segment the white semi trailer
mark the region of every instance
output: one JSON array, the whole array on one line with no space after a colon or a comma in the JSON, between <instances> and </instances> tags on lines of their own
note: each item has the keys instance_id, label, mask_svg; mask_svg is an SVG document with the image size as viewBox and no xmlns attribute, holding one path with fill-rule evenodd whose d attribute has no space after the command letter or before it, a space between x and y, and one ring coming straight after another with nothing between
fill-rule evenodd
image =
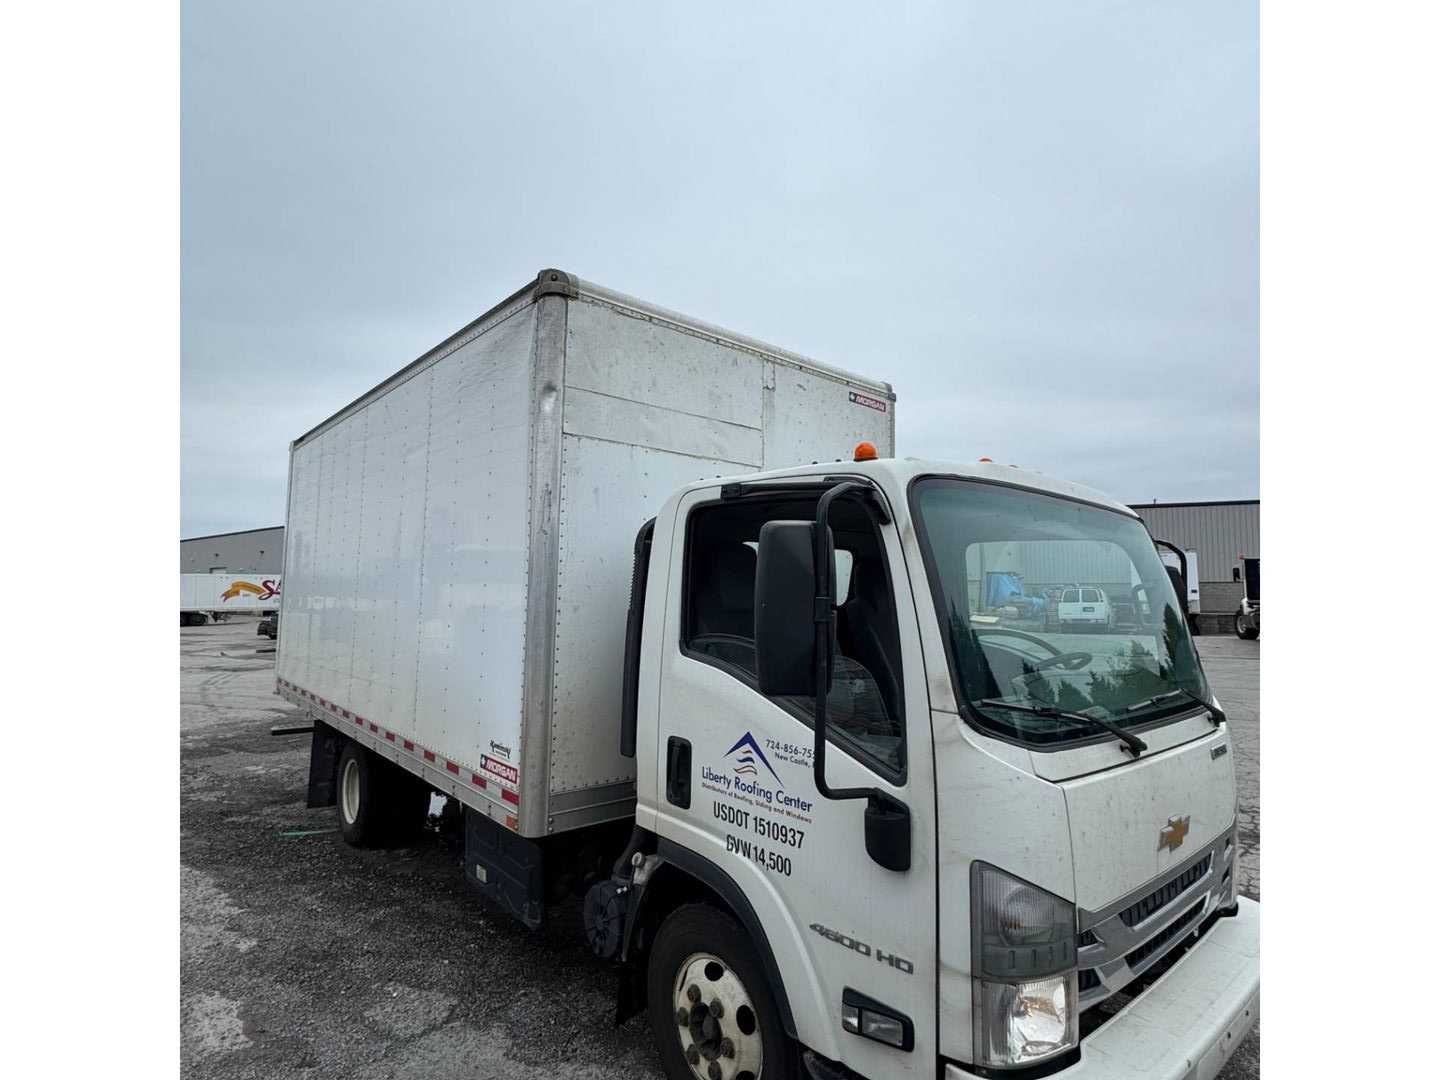
<instances>
[{"instance_id":1,"label":"white semi trailer","mask_svg":"<svg viewBox=\"0 0 1440 1080\"><path fill-rule=\"evenodd\" d=\"M463 805L465 876L491 903L536 927L561 893L582 894L590 946L619 967L620 1015L647 1008L667 1075L708 1080L805 1077L1212 1077L1258 1017L1258 906L1236 896L1236 793L1229 726L1207 683L1155 544L1132 510L1088 489L1011 468L894 459L894 396L888 384L859 378L550 270L292 445L278 692L314 719L308 803L335 806L347 842L380 844L418 827L431 789ZM1007 573L1038 595L1055 582L1136 578L1143 616L1130 631L1065 630L986 609L980 552L1008 549Z\"/></svg>"},{"instance_id":2,"label":"white semi trailer","mask_svg":"<svg viewBox=\"0 0 1440 1080\"><path fill-rule=\"evenodd\" d=\"M211 619L222 619L232 612L257 613L278 609L281 584L281 575L263 574L201 573L191 574L181 573L180 578L180 613L182 625L201 625Z\"/></svg>"}]
</instances>

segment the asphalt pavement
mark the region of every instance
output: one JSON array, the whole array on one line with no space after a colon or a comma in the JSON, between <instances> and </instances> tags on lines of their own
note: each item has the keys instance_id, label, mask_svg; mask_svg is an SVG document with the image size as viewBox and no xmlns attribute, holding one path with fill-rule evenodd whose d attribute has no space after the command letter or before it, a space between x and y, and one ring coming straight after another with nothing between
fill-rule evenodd
<instances>
[{"instance_id":1,"label":"asphalt pavement","mask_svg":"<svg viewBox=\"0 0 1440 1080\"><path fill-rule=\"evenodd\" d=\"M644 1016L614 1026L614 969L591 955L580 932L578 903L555 909L547 928L533 934L508 918L485 911L463 881L457 859L432 833L412 848L383 851L350 850L339 838L333 809L305 809L308 735L271 737L269 727L298 715L274 690L274 652L249 618L181 631L181 1053L184 1076L204 1080L272 1077L461 1080L575 1078L606 1080L662 1077ZM1259 898L1259 643L1218 636L1198 639L1207 671L1232 722L1241 804L1240 887ZM1241 1046L1222 1078L1258 1077L1258 1031Z\"/></svg>"}]
</instances>

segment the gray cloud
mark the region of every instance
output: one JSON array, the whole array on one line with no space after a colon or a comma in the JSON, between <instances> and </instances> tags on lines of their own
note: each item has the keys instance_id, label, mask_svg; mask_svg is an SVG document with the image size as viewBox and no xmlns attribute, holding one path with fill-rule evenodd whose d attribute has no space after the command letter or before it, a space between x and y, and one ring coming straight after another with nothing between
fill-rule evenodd
<instances>
[{"instance_id":1,"label":"gray cloud","mask_svg":"<svg viewBox=\"0 0 1440 1080\"><path fill-rule=\"evenodd\" d=\"M742 5L400 5L188 2L182 24L182 534L221 531L283 521L287 442L550 265L896 384L900 454L969 460L983 454L1095 485L1127 500L1252 497L1258 493L1258 33L1254 2L952 4L736 11Z\"/></svg>"}]
</instances>

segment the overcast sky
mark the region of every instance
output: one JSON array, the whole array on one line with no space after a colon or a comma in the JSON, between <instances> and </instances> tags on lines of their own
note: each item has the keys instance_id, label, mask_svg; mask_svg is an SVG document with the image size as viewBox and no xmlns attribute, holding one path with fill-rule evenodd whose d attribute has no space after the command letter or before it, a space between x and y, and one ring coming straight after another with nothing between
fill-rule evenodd
<instances>
[{"instance_id":1,"label":"overcast sky","mask_svg":"<svg viewBox=\"0 0 1440 1080\"><path fill-rule=\"evenodd\" d=\"M1129 502L1258 497L1258 40L1254 0L892 4L579 4L185 2L182 15L182 537L283 523L288 442L550 266L895 385L898 454L970 461L983 455L1093 485Z\"/></svg>"}]
</instances>

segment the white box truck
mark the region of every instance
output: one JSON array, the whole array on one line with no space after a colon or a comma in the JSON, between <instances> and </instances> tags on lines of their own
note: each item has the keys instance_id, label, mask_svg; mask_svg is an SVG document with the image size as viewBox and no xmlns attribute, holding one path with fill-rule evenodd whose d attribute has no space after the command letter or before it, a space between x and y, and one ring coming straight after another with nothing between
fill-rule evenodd
<instances>
[{"instance_id":1,"label":"white box truck","mask_svg":"<svg viewBox=\"0 0 1440 1080\"><path fill-rule=\"evenodd\" d=\"M1258 1017L1258 907L1236 895L1237 799L1229 724L1210 691L1155 543L1132 510L1089 489L1011 468L895 459L892 389L551 270L292 444L277 691L313 718L308 804L335 807L347 842L385 844L418 828L432 789L462 805L465 876L489 902L535 927L565 892L582 895L589 945L619 968L617 1015L646 1009L671 1078L1213 1076ZM1042 604L988 604L986 592L1041 597L1075 579L1135 589L1142 617L1126 630L1051 626Z\"/></svg>"}]
</instances>

